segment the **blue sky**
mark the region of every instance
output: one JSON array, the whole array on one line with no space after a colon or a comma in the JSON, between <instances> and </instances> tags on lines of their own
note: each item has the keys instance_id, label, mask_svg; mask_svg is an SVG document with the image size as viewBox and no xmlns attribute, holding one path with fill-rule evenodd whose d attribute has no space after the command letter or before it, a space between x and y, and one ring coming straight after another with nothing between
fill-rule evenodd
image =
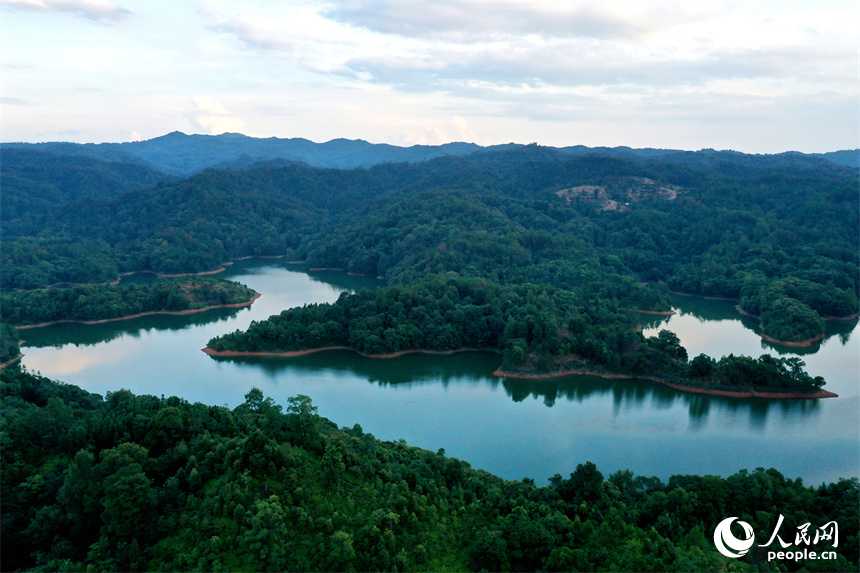
<instances>
[{"instance_id":1,"label":"blue sky","mask_svg":"<svg viewBox=\"0 0 860 573\"><path fill-rule=\"evenodd\" d=\"M732 149L763 154L792 150L819 152L860 147L860 2L419 2L240 2L3 0L0 10L0 140L97 142L148 139L172 131L213 134L228 131L263 137L303 137L320 142L340 137L404 145L468 141L484 145L509 142L567 145Z\"/></svg>"}]
</instances>

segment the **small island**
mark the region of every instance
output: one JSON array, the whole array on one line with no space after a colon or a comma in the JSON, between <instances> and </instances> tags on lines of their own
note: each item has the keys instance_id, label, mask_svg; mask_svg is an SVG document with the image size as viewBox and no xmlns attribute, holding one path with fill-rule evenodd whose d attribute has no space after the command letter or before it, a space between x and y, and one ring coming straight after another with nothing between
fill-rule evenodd
<instances>
[{"instance_id":1,"label":"small island","mask_svg":"<svg viewBox=\"0 0 860 573\"><path fill-rule=\"evenodd\" d=\"M825 319L856 319L858 302L856 294L850 290L840 289L831 284L823 285L796 277L787 277L772 281L768 281L761 277L752 277L747 280L737 310L743 314L760 319L760 336L769 342L795 348L809 347L825 338L826 331Z\"/></svg>"},{"instance_id":2,"label":"small island","mask_svg":"<svg viewBox=\"0 0 860 573\"><path fill-rule=\"evenodd\" d=\"M203 351L212 356L296 356L331 349L351 349L367 357L390 358L412 352L450 353L465 350L486 350L500 353L502 362L496 375L514 378L546 378L578 374L652 380L685 391L737 397L794 398L820 398L836 396L821 389L826 381L805 372L800 358L725 356L718 360L702 354L690 360L676 335L664 329L657 336L645 337L637 328L634 312L605 301L583 297L573 292L544 285L498 285L486 279L442 275L407 285L398 285L352 294L344 293L334 304L316 304L287 310L262 322L253 322L245 332L237 331L211 339Z\"/></svg>"},{"instance_id":3,"label":"small island","mask_svg":"<svg viewBox=\"0 0 860 573\"><path fill-rule=\"evenodd\" d=\"M251 305L260 295L248 287L232 281L207 277L195 276L178 279L162 278L146 284L114 285L97 284L4 292L0 301L0 317L2 321L20 329L46 325L58 322L77 322L89 324L128 319L155 314L192 314L215 308L236 308Z\"/></svg>"}]
</instances>

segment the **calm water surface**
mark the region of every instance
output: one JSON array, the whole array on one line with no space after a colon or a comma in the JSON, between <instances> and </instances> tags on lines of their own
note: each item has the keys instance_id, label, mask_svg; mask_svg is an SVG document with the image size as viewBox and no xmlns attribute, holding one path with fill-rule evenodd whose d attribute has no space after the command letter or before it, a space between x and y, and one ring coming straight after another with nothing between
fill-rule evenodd
<instances>
[{"instance_id":1,"label":"calm water surface","mask_svg":"<svg viewBox=\"0 0 860 573\"><path fill-rule=\"evenodd\" d=\"M754 333L755 321L740 317L730 302L675 296L676 316L646 320L648 336L665 327L676 332L692 357L703 352L717 357L730 353L757 356L763 353L801 356L811 374L825 376L828 389L841 395L838 399L773 401L717 398L683 393L646 381L609 381L592 377L571 377L548 381L511 381L491 376L500 359L491 353L464 353L448 357L411 355L389 360L366 359L347 351L332 351L292 359L270 358L212 359L200 351L211 337L241 328L292 306L336 300L342 291L378 287L376 279L353 277L338 272L302 273L272 262L244 261L233 266L223 276L243 282L264 295L249 308L210 311L196 315L150 317L100 325L62 325L21 331L27 368L100 394L126 387L137 394L178 395L188 400L236 407L254 385L283 405L294 394L310 394L320 413L341 426L359 425L383 440L405 439L408 443L469 461L472 465L510 479L533 478L542 483L556 472L566 476L579 464L591 459L606 476L620 468L664 478L681 473L729 475L743 468L774 467L790 477L815 485L842 477L860 476L860 392L858 386L860 360L854 322L831 322L828 339L811 349L799 350L770 346Z\"/></svg>"}]
</instances>

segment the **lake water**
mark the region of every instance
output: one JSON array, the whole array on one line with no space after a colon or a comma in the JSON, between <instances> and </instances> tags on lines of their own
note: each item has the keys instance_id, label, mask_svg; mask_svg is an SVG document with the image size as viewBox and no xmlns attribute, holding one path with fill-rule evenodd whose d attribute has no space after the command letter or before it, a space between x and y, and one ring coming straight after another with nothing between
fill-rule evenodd
<instances>
[{"instance_id":1,"label":"lake water","mask_svg":"<svg viewBox=\"0 0 860 573\"><path fill-rule=\"evenodd\" d=\"M289 307L336 300L342 291L378 287L378 281L337 272L299 273L286 264L260 260L235 263L223 276L246 284L264 295L249 308L213 310L191 316L157 316L91 326L66 324L20 331L27 344L23 364L29 369L101 394L127 387L136 394L177 395L191 401L236 407L254 385L281 405L298 393L310 395L320 414L341 426L360 425L380 439L399 440L434 451L443 447L447 454L508 479L534 478L540 484L556 473L566 476L580 463L593 460L605 476L621 468L664 479L682 473L729 475L743 468L772 467L809 485L860 475L860 355L854 321L829 323L828 339L810 349L790 349L770 346L754 333L755 320L740 317L731 303L677 295L672 301L678 314L665 318L643 317L648 336L665 327L677 333L691 358L702 352L718 357L730 353L757 356L764 353L801 356L811 374L825 376L827 389L841 395L838 399L781 401L720 398L684 393L647 381L618 381L582 376L545 381L502 380L491 375L501 359L492 353L463 353L450 356L410 355L388 360L367 359L346 351L330 351L297 358L211 358L200 351L211 337L247 326Z\"/></svg>"}]
</instances>

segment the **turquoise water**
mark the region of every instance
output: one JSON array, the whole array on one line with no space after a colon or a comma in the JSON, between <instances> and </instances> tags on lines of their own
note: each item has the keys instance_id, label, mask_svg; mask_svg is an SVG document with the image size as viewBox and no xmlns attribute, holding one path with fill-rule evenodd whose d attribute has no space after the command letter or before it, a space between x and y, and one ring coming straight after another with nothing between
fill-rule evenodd
<instances>
[{"instance_id":1,"label":"turquoise water","mask_svg":"<svg viewBox=\"0 0 860 573\"><path fill-rule=\"evenodd\" d=\"M672 301L679 313L666 319L646 318L646 335L665 327L677 333L691 357L703 352L716 357L730 353L757 356L765 352L801 356L811 374L825 376L827 387L841 398L816 401L729 399L682 393L648 381L620 381L581 376L545 381L505 381L491 375L500 359L492 353L463 353L450 356L409 355L389 360L366 359L347 351L330 351L297 358L211 358L200 351L211 337L246 326L295 305L334 301L342 291L378 287L377 280L332 272L305 273L272 261L241 261L221 275L245 283L264 295L249 308L215 310L188 316L157 316L91 326L66 324L20 331L27 343L23 364L28 368L101 394L125 387L138 394L177 395L191 401L236 407L254 385L281 405L298 393L310 395L321 414L341 426L360 425L380 439L399 440L434 451L439 448L480 468L510 479L532 478L542 483L555 473L566 475L589 459L606 475L621 468L663 478L680 473L729 475L743 468L772 467L812 485L842 477L860 476L860 399L856 321L831 324L828 338L815 347L801 351L767 345L754 333L755 321L739 316L731 303L676 295Z\"/></svg>"}]
</instances>

